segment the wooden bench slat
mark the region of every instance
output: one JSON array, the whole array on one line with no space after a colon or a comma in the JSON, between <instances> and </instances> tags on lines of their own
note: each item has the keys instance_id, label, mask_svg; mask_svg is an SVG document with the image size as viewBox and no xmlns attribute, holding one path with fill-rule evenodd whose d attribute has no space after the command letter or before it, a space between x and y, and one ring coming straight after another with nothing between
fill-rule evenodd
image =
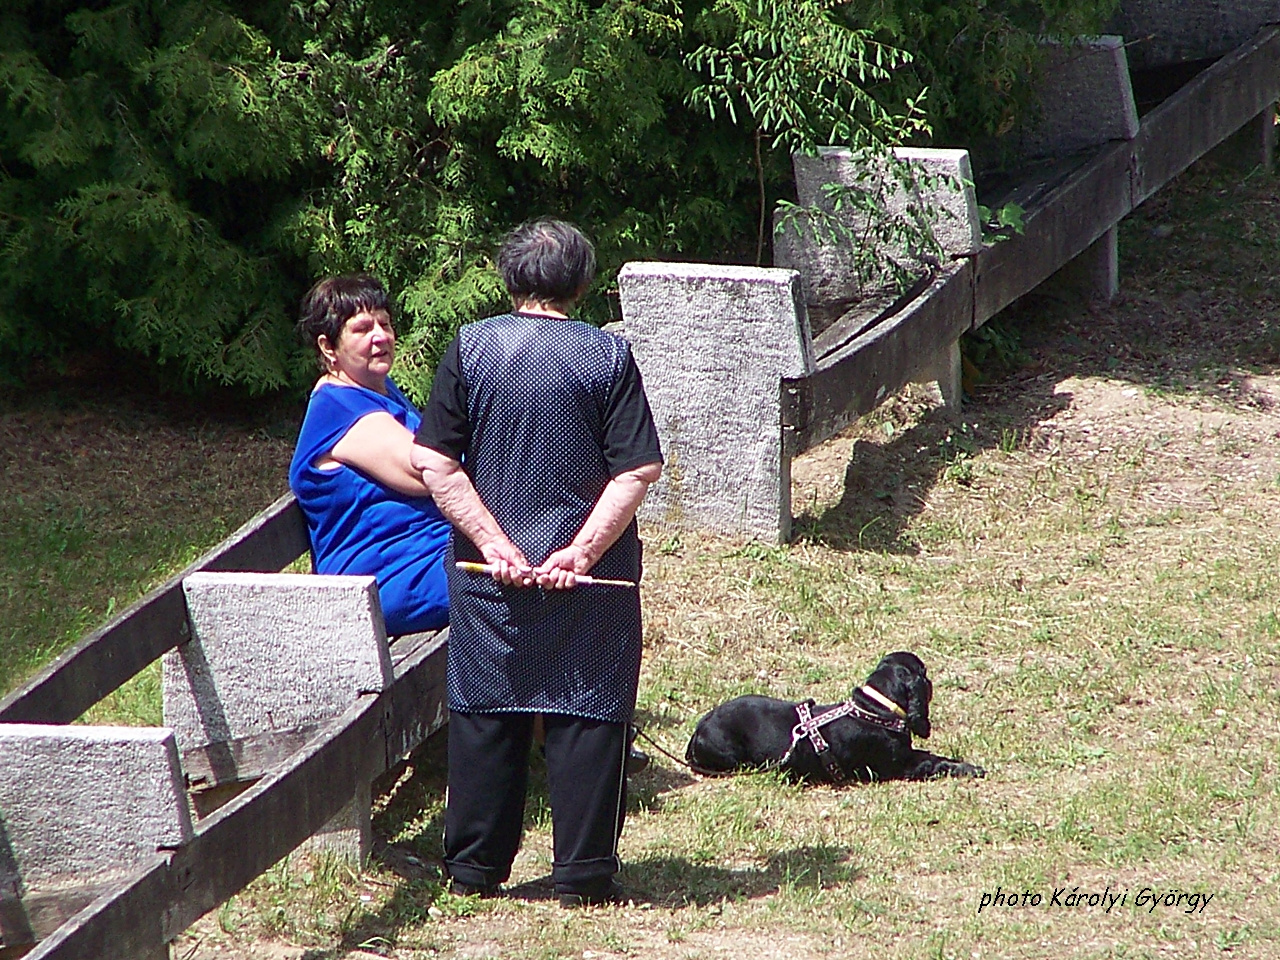
<instances>
[{"instance_id":1,"label":"wooden bench slat","mask_svg":"<svg viewBox=\"0 0 1280 960\"><path fill-rule=\"evenodd\" d=\"M822 361L818 370L809 377L781 380L781 411L784 453L793 456L822 442L880 404L885 397L913 379L922 369L968 330L972 322L973 268L971 259L947 266L934 280L927 292L891 319L862 334Z\"/></svg>"},{"instance_id":2,"label":"wooden bench slat","mask_svg":"<svg viewBox=\"0 0 1280 960\"><path fill-rule=\"evenodd\" d=\"M176 851L162 853L119 885L97 899L37 947L30 959L121 960L143 954L178 936L198 918L223 903L319 829L349 801L358 785L377 777L442 725L447 714L445 679L447 631L440 632L431 643L418 645L411 656L401 662L394 684L382 693L362 695L351 708L282 766L200 823L192 840Z\"/></svg>"},{"instance_id":3,"label":"wooden bench slat","mask_svg":"<svg viewBox=\"0 0 1280 960\"><path fill-rule=\"evenodd\" d=\"M1137 137L1133 142L1135 162L1132 204L1135 208L1184 170L1280 98L1280 72L1275 68L1280 59L1280 28L1273 26L1262 29L1253 39L1210 65L1143 118Z\"/></svg>"},{"instance_id":4,"label":"wooden bench slat","mask_svg":"<svg viewBox=\"0 0 1280 960\"><path fill-rule=\"evenodd\" d=\"M304 746L310 739L327 726L327 722L317 722L286 730L276 730L183 750L181 761L189 789L202 791L229 784L260 779ZM431 648L439 642L440 630L401 636L391 647L391 657L394 665L402 668L396 673L403 676L404 664L413 664L414 657Z\"/></svg>"},{"instance_id":5,"label":"wooden bench slat","mask_svg":"<svg viewBox=\"0 0 1280 960\"><path fill-rule=\"evenodd\" d=\"M7 956L5 951L15 948L28 947L47 938L69 919L78 913L104 893L112 889L114 885L101 883L54 891L38 891L16 900L0 900L0 958Z\"/></svg>"}]
</instances>

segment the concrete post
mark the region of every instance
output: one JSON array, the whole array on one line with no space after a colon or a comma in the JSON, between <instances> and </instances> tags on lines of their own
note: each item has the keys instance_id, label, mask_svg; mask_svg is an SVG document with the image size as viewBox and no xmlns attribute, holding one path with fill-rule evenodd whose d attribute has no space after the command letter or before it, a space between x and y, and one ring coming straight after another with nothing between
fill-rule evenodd
<instances>
[{"instance_id":1,"label":"concrete post","mask_svg":"<svg viewBox=\"0 0 1280 960\"><path fill-rule=\"evenodd\" d=\"M896 159L905 163L915 181L909 188L895 182L884 186L883 215L887 219L907 217L910 206L933 213L932 230L945 258L971 256L981 250L981 227L968 151L960 149L904 148L893 150ZM800 271L813 337L821 335L822 325L815 317L833 320L828 304L849 305L884 292L891 279L886 271L869 277L857 275L857 252L850 243L831 238L810 223L810 216L803 213L792 219L781 213L775 215L774 266ZM813 221L818 222L823 215L834 217L854 236L869 235L868 224L858 212L847 209L837 212L825 189L832 183L858 190L866 189L867 173L850 149L842 147L821 147L816 156L792 155L799 206L821 212ZM903 263L918 261L920 253L892 245L881 252Z\"/></svg>"},{"instance_id":2,"label":"concrete post","mask_svg":"<svg viewBox=\"0 0 1280 960\"><path fill-rule=\"evenodd\" d=\"M1113 225L1081 255L1080 259L1086 259L1088 271L1088 289L1090 298L1102 302L1111 302L1119 293L1118 234L1118 226Z\"/></svg>"},{"instance_id":3,"label":"concrete post","mask_svg":"<svg viewBox=\"0 0 1280 960\"><path fill-rule=\"evenodd\" d=\"M932 228L945 258L973 256L982 248L982 232L968 151L960 149L896 148L893 154L919 172L920 181L915 191L893 190L885 213L901 217L912 202L935 213ZM784 229L775 241L775 265L792 267L801 273L814 337L822 332L813 318L828 312L821 309L827 301L855 301L864 294L852 273L853 251L823 242L797 229ZM816 156L793 155L799 204L832 212L824 188L829 183L857 187L863 172L856 166L852 152L846 148L822 147ZM927 359L921 382L936 382L948 415L958 418L962 395L959 343L953 341L939 356ZM894 250L896 256L909 259L909 251ZM859 228L856 216L848 221L855 231Z\"/></svg>"},{"instance_id":4,"label":"concrete post","mask_svg":"<svg viewBox=\"0 0 1280 960\"><path fill-rule=\"evenodd\" d=\"M174 728L180 748L186 750L299 728L341 715L361 693L380 691L391 683L393 675L375 578L299 574L198 573L183 581L191 624L191 640L164 656L162 675L165 720ZM369 853L371 835L368 789L317 834L319 847L362 859Z\"/></svg>"},{"instance_id":5,"label":"concrete post","mask_svg":"<svg viewBox=\"0 0 1280 960\"><path fill-rule=\"evenodd\" d=\"M1138 133L1139 119L1130 76L1124 41L1121 36L1108 35L1046 43L1046 59L1038 85L1040 93L1039 108L1034 120L1016 133L1017 154L1025 158L1062 157L1114 140L1132 140Z\"/></svg>"},{"instance_id":6,"label":"concrete post","mask_svg":"<svg viewBox=\"0 0 1280 960\"><path fill-rule=\"evenodd\" d=\"M30 944L40 933L27 915L21 899L47 897L121 879L164 849L173 849L189 841L193 833L174 735L169 729L21 724L0 724L0 867L0 913L5 919L3 946ZM154 931L139 931L140 935L153 935L154 946L144 954L144 960L169 957L157 915Z\"/></svg>"},{"instance_id":7,"label":"concrete post","mask_svg":"<svg viewBox=\"0 0 1280 960\"><path fill-rule=\"evenodd\" d=\"M1063 266L1046 282L1050 286L1096 303L1108 303L1116 298L1119 291L1118 226L1113 226L1074 259Z\"/></svg>"},{"instance_id":8,"label":"concrete post","mask_svg":"<svg viewBox=\"0 0 1280 960\"><path fill-rule=\"evenodd\" d=\"M790 534L790 459L782 450L781 378L809 376L815 365L798 273L791 270L688 263L627 263L618 274L625 330L644 380L667 460L662 480L651 489L641 510L644 520L675 530L704 530L771 541L786 540Z\"/></svg>"},{"instance_id":9,"label":"concrete post","mask_svg":"<svg viewBox=\"0 0 1280 960\"><path fill-rule=\"evenodd\" d=\"M962 357L959 340L952 342L920 377L916 382L925 383L936 383L945 413L952 421L958 421L961 416L963 395L962 378Z\"/></svg>"}]
</instances>

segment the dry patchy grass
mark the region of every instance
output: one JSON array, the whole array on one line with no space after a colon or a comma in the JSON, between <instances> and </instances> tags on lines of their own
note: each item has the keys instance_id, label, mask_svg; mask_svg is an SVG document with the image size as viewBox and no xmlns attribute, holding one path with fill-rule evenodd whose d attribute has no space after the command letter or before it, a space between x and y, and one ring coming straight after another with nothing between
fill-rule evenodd
<instances>
[{"instance_id":1,"label":"dry patchy grass","mask_svg":"<svg viewBox=\"0 0 1280 960\"><path fill-rule=\"evenodd\" d=\"M546 790L537 780L509 897L495 901L457 900L439 887L440 745L430 745L388 786L378 824L386 845L370 871L329 887L326 909L286 909L283 879L265 879L183 940L191 958L256 953L264 935L299 945L291 956L684 958L759 957L1270 957L1280 954L1280 775L1280 626L1276 556L1280 535L1280 408L1274 280L1277 183L1267 178L1232 184L1197 170L1124 224L1125 298L1102 309L1047 291L1000 320L1022 337L1017 369L975 390L960 425L949 423L921 391L909 391L794 466L799 539L785 548L647 532L646 657L638 718L649 735L676 756L704 710L740 692L840 700L888 650L913 649L929 664L936 688L932 750L978 762L991 772L986 781L801 788L764 775L702 781L663 755L634 780L620 876L635 899L631 906L566 914L550 900ZM1137 904L1145 888L1213 896L1200 907ZM1019 906L979 906L996 891L1019 894ZM1110 910L1071 894L1123 896Z\"/></svg>"}]
</instances>

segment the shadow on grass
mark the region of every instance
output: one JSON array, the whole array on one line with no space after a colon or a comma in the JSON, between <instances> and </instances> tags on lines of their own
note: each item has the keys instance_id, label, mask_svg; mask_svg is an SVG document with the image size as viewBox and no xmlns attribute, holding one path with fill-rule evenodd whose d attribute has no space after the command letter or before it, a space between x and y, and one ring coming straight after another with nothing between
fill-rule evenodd
<instances>
[{"instance_id":1,"label":"shadow on grass","mask_svg":"<svg viewBox=\"0 0 1280 960\"><path fill-rule=\"evenodd\" d=\"M792 536L838 550L914 555L920 552L920 542L909 532L926 505L928 492L940 483L953 482L968 487L973 481L970 460L983 452L1020 443L1041 421L1070 406L1070 393L1057 393L1049 380L1036 376L1025 381L1016 404L990 407L985 398L991 391L982 391L966 402L961 423L954 423L943 409L936 409L883 445L864 440L855 441L844 472L841 501L821 512L805 512L795 518Z\"/></svg>"},{"instance_id":2,"label":"shadow on grass","mask_svg":"<svg viewBox=\"0 0 1280 960\"><path fill-rule=\"evenodd\" d=\"M1208 159L1197 164L1120 223L1121 295L1111 303L1092 302L1061 278L1053 278L1006 309L982 330L1003 328L1002 360L1011 362L1005 370L968 337L966 358L979 364L990 379L967 391L959 428L938 410L884 444L858 441L846 466L842 501L826 510L799 513L793 535L839 550L915 554L921 546L910 532L931 488L942 482L966 483L965 459L979 452L1018 445L1042 421L1071 405L1071 395L1054 391L1067 376L1103 377L1162 394L1204 397L1235 404L1267 406L1275 401L1251 388L1249 375L1274 375L1280 367L1280 298L1273 280L1280 228L1280 178L1258 172L1245 177Z\"/></svg>"},{"instance_id":3,"label":"shadow on grass","mask_svg":"<svg viewBox=\"0 0 1280 960\"><path fill-rule=\"evenodd\" d=\"M618 878L628 903L678 909L692 906L702 908L717 904L766 897L786 890L800 896L809 896L862 879L866 871L850 859L850 848L836 845L804 846L777 854L759 865L733 869L693 862L683 857L660 857L626 863ZM406 927L424 924L437 917L468 915L484 909L484 902L474 898L459 898L445 892L440 880L406 880L399 884L390 899L376 912L359 917L334 948L306 951L300 960L328 960L346 955L351 950L394 946ZM550 875L504 889L504 898L538 903L555 899Z\"/></svg>"},{"instance_id":4,"label":"shadow on grass","mask_svg":"<svg viewBox=\"0 0 1280 960\"><path fill-rule=\"evenodd\" d=\"M779 853L758 866L732 868L692 862L682 857L661 857L625 863L620 878L628 895L637 902L672 908L695 905L702 907L718 902L757 898L774 894L783 889L814 893L858 880L864 876L863 868L849 860L850 849L841 845L803 846Z\"/></svg>"}]
</instances>

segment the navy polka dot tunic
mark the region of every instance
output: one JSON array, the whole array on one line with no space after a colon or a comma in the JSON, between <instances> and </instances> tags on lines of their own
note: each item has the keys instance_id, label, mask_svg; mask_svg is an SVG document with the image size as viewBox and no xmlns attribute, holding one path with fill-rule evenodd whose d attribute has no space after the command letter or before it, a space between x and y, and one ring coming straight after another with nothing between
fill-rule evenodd
<instances>
[{"instance_id":1,"label":"navy polka dot tunic","mask_svg":"<svg viewBox=\"0 0 1280 960\"><path fill-rule=\"evenodd\" d=\"M662 459L657 434L636 365L625 340L581 322L515 313L464 326L441 361L416 441L461 462L482 500L504 531L535 566L573 540L612 476ZM641 625L638 589L583 585L562 591L502 586L488 576L457 571L454 560L484 561L477 548L455 530L447 565L451 609L448 678L450 708L463 712L546 711L614 722L628 722L634 709L641 654ZM594 577L640 581L641 547L634 520L590 572Z\"/></svg>"}]
</instances>

